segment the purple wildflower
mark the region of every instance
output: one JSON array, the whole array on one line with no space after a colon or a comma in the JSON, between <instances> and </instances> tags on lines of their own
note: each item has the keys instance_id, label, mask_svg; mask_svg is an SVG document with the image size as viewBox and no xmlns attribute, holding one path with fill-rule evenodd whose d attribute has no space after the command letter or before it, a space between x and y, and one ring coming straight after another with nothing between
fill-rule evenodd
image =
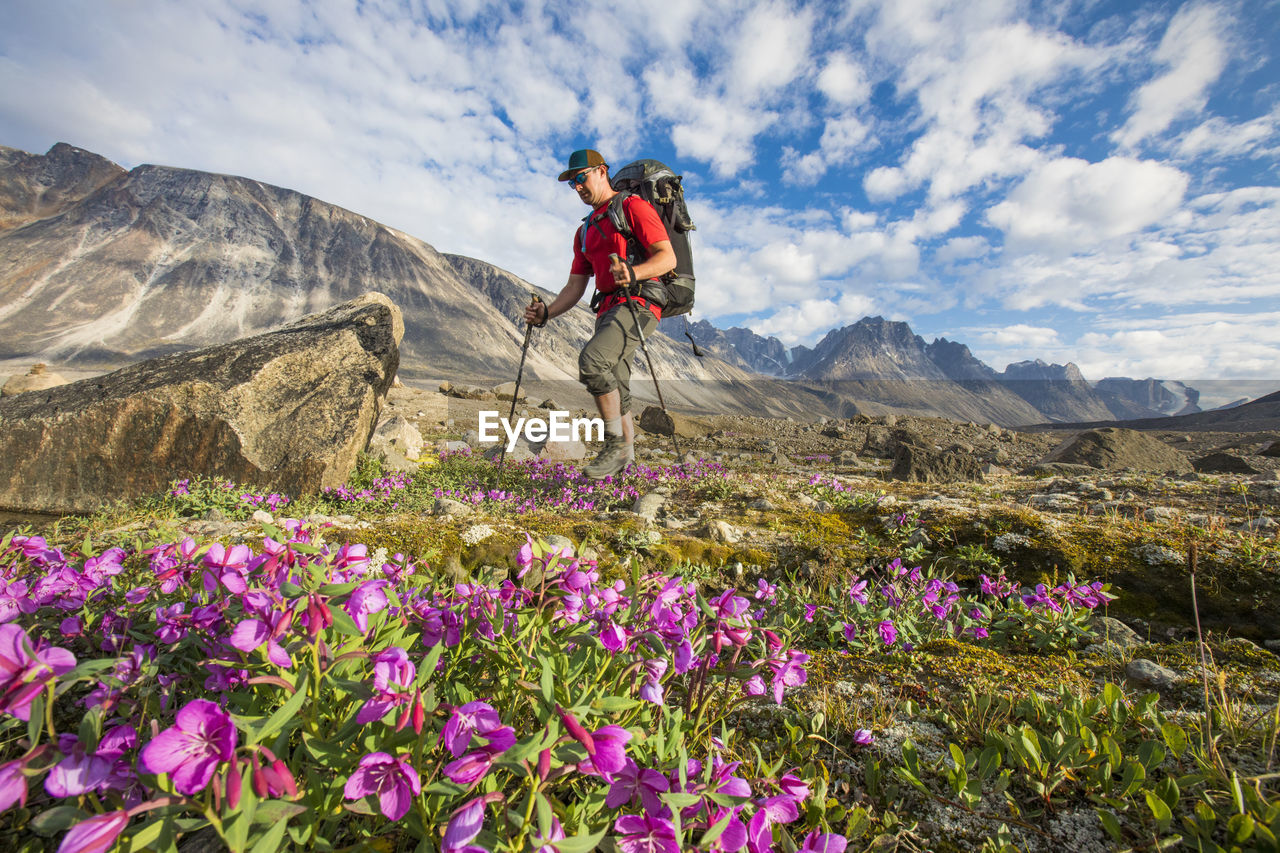
<instances>
[{"instance_id":1,"label":"purple wildflower","mask_svg":"<svg viewBox=\"0 0 1280 853\"><path fill-rule=\"evenodd\" d=\"M886 619L879 623L878 629L881 639L885 646L892 646L896 641L898 637L898 633L893 621Z\"/></svg>"},{"instance_id":2,"label":"purple wildflower","mask_svg":"<svg viewBox=\"0 0 1280 853\"><path fill-rule=\"evenodd\" d=\"M7 712L22 720L29 720L30 705L51 679L74 669L76 662L70 651L57 647L42 647L38 644L33 644L23 628L15 624L0 625L0 712Z\"/></svg>"},{"instance_id":3,"label":"purple wildflower","mask_svg":"<svg viewBox=\"0 0 1280 853\"><path fill-rule=\"evenodd\" d=\"M619 849L626 853L679 853L679 847L676 840L672 822L662 817L626 815L616 820L615 829L623 836L615 841Z\"/></svg>"},{"instance_id":4,"label":"purple wildflower","mask_svg":"<svg viewBox=\"0 0 1280 853\"><path fill-rule=\"evenodd\" d=\"M129 821L127 813L123 809L93 816L82 821L70 829L58 848L58 853L104 853L113 847L116 839Z\"/></svg>"},{"instance_id":5,"label":"purple wildflower","mask_svg":"<svg viewBox=\"0 0 1280 853\"><path fill-rule=\"evenodd\" d=\"M207 700L197 699L191 701L178 711L174 726L163 731L144 747L140 755L141 764L150 774L170 773L177 792L188 795L198 793L208 785L219 763L231 760L235 750L238 734L229 714L216 704Z\"/></svg>"},{"instance_id":6,"label":"purple wildflower","mask_svg":"<svg viewBox=\"0 0 1280 853\"><path fill-rule=\"evenodd\" d=\"M357 769L346 782L343 793L346 799L353 800L374 794L378 796L380 809L385 817L392 821L397 821L407 813L413 797L421 793L420 779L417 772L406 759L394 757L384 752L375 752L362 757Z\"/></svg>"}]
</instances>

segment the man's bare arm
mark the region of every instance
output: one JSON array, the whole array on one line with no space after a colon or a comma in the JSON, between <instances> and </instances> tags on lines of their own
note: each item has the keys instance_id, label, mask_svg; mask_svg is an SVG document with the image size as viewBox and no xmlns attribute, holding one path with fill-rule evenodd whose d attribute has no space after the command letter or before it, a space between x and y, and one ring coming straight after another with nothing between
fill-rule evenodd
<instances>
[{"instance_id":1,"label":"man's bare arm","mask_svg":"<svg viewBox=\"0 0 1280 853\"><path fill-rule=\"evenodd\" d=\"M584 274L570 274L566 285L550 304L533 303L526 308L525 315L526 322L535 324L562 314L569 310L580 301L586 290L590 277ZM546 315L542 314L545 307Z\"/></svg>"}]
</instances>

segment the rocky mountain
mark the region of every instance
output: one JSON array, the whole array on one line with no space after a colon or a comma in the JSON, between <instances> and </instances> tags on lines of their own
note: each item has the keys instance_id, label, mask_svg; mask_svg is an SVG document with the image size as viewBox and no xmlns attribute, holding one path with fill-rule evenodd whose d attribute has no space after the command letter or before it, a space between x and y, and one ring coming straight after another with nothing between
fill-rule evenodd
<instances>
[{"instance_id":1,"label":"rocky mountain","mask_svg":"<svg viewBox=\"0 0 1280 853\"><path fill-rule=\"evenodd\" d=\"M944 341L929 346L903 322L888 321L881 317L869 317L849 326L829 332L812 350L801 351L794 356L792 376L859 400L868 400L903 411L919 414L945 410L952 418L1008 424L1032 423L1044 419L1042 414L985 373L986 367L972 357L964 345L953 346Z\"/></svg>"},{"instance_id":2,"label":"rocky mountain","mask_svg":"<svg viewBox=\"0 0 1280 853\"><path fill-rule=\"evenodd\" d=\"M790 367L790 356L785 346L774 337L765 338L748 329L737 327L721 330L704 320L689 323L684 316L661 320L659 327L660 331L679 342L692 338L702 351L710 353L723 360L764 376L785 377Z\"/></svg>"},{"instance_id":3,"label":"rocky mountain","mask_svg":"<svg viewBox=\"0 0 1280 853\"><path fill-rule=\"evenodd\" d=\"M1009 364L1000 379L1015 393L1043 413L1052 421L1105 420L1113 417L1103 400L1098 396L1073 362L1065 365L1051 364L1038 359Z\"/></svg>"},{"instance_id":4,"label":"rocky mountain","mask_svg":"<svg viewBox=\"0 0 1280 853\"><path fill-rule=\"evenodd\" d=\"M1094 384L1094 391L1100 396L1111 413L1118 419L1148 418L1158 416L1192 414L1202 410L1198 404L1200 392L1180 382L1154 379L1105 378Z\"/></svg>"}]
</instances>

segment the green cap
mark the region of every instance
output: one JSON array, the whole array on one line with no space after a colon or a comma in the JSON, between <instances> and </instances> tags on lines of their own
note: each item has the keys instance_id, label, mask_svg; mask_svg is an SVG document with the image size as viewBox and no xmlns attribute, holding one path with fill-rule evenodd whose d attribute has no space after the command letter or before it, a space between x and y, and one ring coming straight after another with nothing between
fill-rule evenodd
<instances>
[{"instance_id":1,"label":"green cap","mask_svg":"<svg viewBox=\"0 0 1280 853\"><path fill-rule=\"evenodd\" d=\"M600 153L591 149L580 149L572 153L569 160L567 169L559 175L558 181L568 181L576 173L586 169L607 164Z\"/></svg>"}]
</instances>

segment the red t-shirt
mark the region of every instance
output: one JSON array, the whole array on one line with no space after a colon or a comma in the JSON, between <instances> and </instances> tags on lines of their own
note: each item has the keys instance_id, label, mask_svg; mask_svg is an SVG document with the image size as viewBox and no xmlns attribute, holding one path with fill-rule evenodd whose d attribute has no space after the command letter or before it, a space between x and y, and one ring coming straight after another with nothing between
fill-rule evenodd
<instances>
[{"instance_id":1,"label":"red t-shirt","mask_svg":"<svg viewBox=\"0 0 1280 853\"><path fill-rule=\"evenodd\" d=\"M614 227L607 213L608 201L592 212L592 220L598 224L580 226L575 233L573 262L571 268L571 274L594 275L597 289L607 295L617 289L610 271L610 254L615 253L625 259L627 255L627 241ZM669 240L667 231L653 206L640 197L633 195L623 200L624 211L633 233L640 244L648 250L654 243ZM609 310L617 301L605 298L599 313ZM662 315L659 306L643 303L658 319ZM582 227L587 227L587 232L584 253Z\"/></svg>"}]
</instances>

